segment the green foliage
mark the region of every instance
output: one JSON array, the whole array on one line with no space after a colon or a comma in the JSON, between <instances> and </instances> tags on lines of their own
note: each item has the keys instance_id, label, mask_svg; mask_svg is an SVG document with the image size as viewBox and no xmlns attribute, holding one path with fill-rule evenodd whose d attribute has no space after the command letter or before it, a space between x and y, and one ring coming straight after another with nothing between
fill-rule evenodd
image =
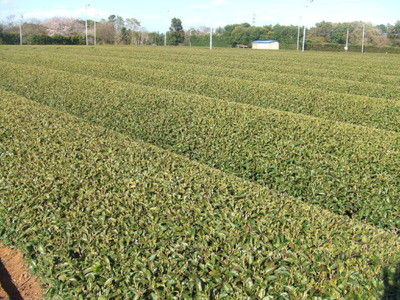
<instances>
[{"instance_id":1,"label":"green foliage","mask_svg":"<svg viewBox=\"0 0 400 300\"><path fill-rule=\"evenodd\" d=\"M263 39L267 39L271 38L271 30L272 30L271 26L265 26L261 27L251 26L247 22L242 24L237 24L229 25L225 26L220 35L216 35L224 39L231 47L235 47L238 44L243 44L251 47L252 42L256 40ZM277 33L276 36L282 37ZM282 40L287 41L283 37Z\"/></svg>"},{"instance_id":2,"label":"green foliage","mask_svg":"<svg viewBox=\"0 0 400 300\"><path fill-rule=\"evenodd\" d=\"M321 43L307 42L307 50L316 51L344 52L344 45L342 44L326 43ZM387 47L389 46L383 47L372 46L368 45L370 46L364 46L364 52L369 53L377 53L396 54L400 54L400 48L398 47ZM349 52L361 52L361 45L349 45L348 53Z\"/></svg>"},{"instance_id":3,"label":"green foliage","mask_svg":"<svg viewBox=\"0 0 400 300\"><path fill-rule=\"evenodd\" d=\"M30 45L81 45L85 44L85 42L84 37L80 36L69 36L57 35L51 36L43 34L32 34L27 39L26 43Z\"/></svg>"},{"instance_id":4,"label":"green foliage","mask_svg":"<svg viewBox=\"0 0 400 300\"><path fill-rule=\"evenodd\" d=\"M400 37L400 20L399 20L393 25L389 25L388 28L388 34L390 38L395 39L399 39Z\"/></svg>"},{"instance_id":5,"label":"green foliage","mask_svg":"<svg viewBox=\"0 0 400 300\"><path fill-rule=\"evenodd\" d=\"M344 51L343 46L338 46L346 44L347 31L349 28L350 36L350 43L358 46L353 49L360 47L361 43L362 26L366 24L366 44L370 47L369 51L380 53L385 51L380 48L390 46L397 47L400 42L399 28L400 21L392 25L385 25L373 26L372 24L359 22L335 23L323 21L310 28L307 32L307 50L311 49L315 50L320 48L324 51ZM247 22L242 24L231 24L227 25L223 28L218 28L218 36L224 39L229 46L234 47L238 44L244 44L250 47L252 41L261 39L271 39L280 41L280 49L296 49L298 32L298 26L287 26L278 24L274 25L258 26L252 26ZM398 49L391 49L390 53L398 53ZM303 36L303 30L300 30L300 40ZM313 43L309 48L308 41ZM332 44L332 46L326 46L326 44ZM202 43L197 45L206 46ZM313 44L317 44L316 48ZM322 48L321 44L325 45Z\"/></svg>"},{"instance_id":6,"label":"green foliage","mask_svg":"<svg viewBox=\"0 0 400 300\"><path fill-rule=\"evenodd\" d=\"M164 43L164 37L165 35L155 32L150 32L149 35L151 37L151 41L152 40L154 45L163 45Z\"/></svg>"},{"instance_id":7,"label":"green foliage","mask_svg":"<svg viewBox=\"0 0 400 300\"><path fill-rule=\"evenodd\" d=\"M269 39L272 39L277 40L281 43L290 44L296 44L297 40L298 28L297 26L285 26L277 24L277 25L273 26L272 31L273 32L269 35ZM302 38L302 32L300 38Z\"/></svg>"},{"instance_id":8,"label":"green foliage","mask_svg":"<svg viewBox=\"0 0 400 300\"><path fill-rule=\"evenodd\" d=\"M62 112L0 90L0 236L2 240L20 247L49 289L47 296L54 299L120 298L201 299L288 298L372 299L383 296L388 286L379 274L388 266L391 270L399 259L400 242L397 235L361 223L291 198L147 144L133 141L129 137ZM74 105L61 96L57 100L63 109L74 109ZM49 74L48 89L53 89L49 82L59 80ZM105 116L111 111L102 110ZM109 91L117 91L113 85ZM127 96L131 91L124 89Z\"/></svg>"},{"instance_id":9,"label":"green foliage","mask_svg":"<svg viewBox=\"0 0 400 300\"><path fill-rule=\"evenodd\" d=\"M12 33L0 32L0 38L1 44L10 45L16 45L20 44L20 37L18 33Z\"/></svg>"},{"instance_id":10,"label":"green foliage","mask_svg":"<svg viewBox=\"0 0 400 300\"><path fill-rule=\"evenodd\" d=\"M255 63L250 50L242 50L248 52L240 53L240 60L231 60L232 52L219 61L192 56L190 60L192 64L186 64L185 58L172 57L154 61L154 54L149 61L145 56L145 52L135 57L135 67L131 66L129 58L113 53L113 57L105 60L97 56L86 56L85 62L76 61L76 54L68 55L57 52L57 58L51 58L46 51L42 54L35 55L31 52L18 54L14 52L12 60L19 63L46 65L52 68L84 74L92 74L99 77L108 78L157 87L171 89L260 106L299 113L351 123L396 131L400 131L397 119L400 103L395 100L399 96L397 86L400 82L398 77L383 77L379 75L362 72L362 70L352 68L348 59L347 73L342 67L329 65L332 69L330 73L325 67L310 69L308 60L300 65L293 57L283 54L281 58L288 62L287 67L282 65L281 60L274 57L263 57L263 61ZM360 94L369 93L377 97L393 98L393 100L379 99L352 94ZM313 55L314 64L324 65L324 55L319 60ZM388 69L381 72L389 73ZM305 84L311 88L304 88ZM355 60L354 65L359 64Z\"/></svg>"},{"instance_id":11,"label":"green foliage","mask_svg":"<svg viewBox=\"0 0 400 300\"><path fill-rule=\"evenodd\" d=\"M53 40L52 39L49 35L43 34L34 34L30 36L28 40L28 44L33 45L51 45L53 44Z\"/></svg>"},{"instance_id":12,"label":"green foliage","mask_svg":"<svg viewBox=\"0 0 400 300\"><path fill-rule=\"evenodd\" d=\"M193 47L194 46L209 47L210 43L210 34L198 34L190 36L190 40ZM220 34L213 34L213 47L231 47L231 46L224 36Z\"/></svg>"},{"instance_id":13,"label":"green foliage","mask_svg":"<svg viewBox=\"0 0 400 300\"><path fill-rule=\"evenodd\" d=\"M168 44L176 46L184 42L185 36L182 25L182 21L180 19L174 18L171 21L171 26L170 28L167 36Z\"/></svg>"},{"instance_id":14,"label":"green foliage","mask_svg":"<svg viewBox=\"0 0 400 300\"><path fill-rule=\"evenodd\" d=\"M25 66L23 70L20 65L4 62L0 84L6 89L17 92L31 99L76 115L136 138L149 142L225 171L275 189L281 193L290 195L332 210L337 213L373 223L381 227L399 228L399 207L397 201L398 194L399 142L398 133L332 122L327 115L322 119L278 111L232 102L230 98L237 92L241 98L248 93L255 99L259 93L251 94L256 86L249 81L245 81L235 89L241 81L215 77L204 79L186 72L184 78L154 70L138 69L136 74L132 73L134 69L120 65L75 64L70 60L64 60L65 65L72 73L51 70L47 68ZM212 98L165 89L186 86L193 91L216 97ZM77 74L79 68L97 78ZM45 64L62 66L62 58L56 61ZM132 80L138 78L140 85L123 82ZM117 78L121 81L98 78L99 74L105 78ZM229 95L224 102L224 92ZM178 61L177 56L173 55L174 61ZM379 100L368 98L370 102ZM279 89L270 91L277 93Z\"/></svg>"}]
</instances>

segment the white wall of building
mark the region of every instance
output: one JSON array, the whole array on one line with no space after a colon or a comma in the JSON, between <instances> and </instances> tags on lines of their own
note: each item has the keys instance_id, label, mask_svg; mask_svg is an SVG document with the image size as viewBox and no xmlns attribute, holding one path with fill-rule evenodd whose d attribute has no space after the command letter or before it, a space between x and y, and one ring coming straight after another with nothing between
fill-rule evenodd
<instances>
[{"instance_id":1,"label":"white wall of building","mask_svg":"<svg viewBox=\"0 0 400 300\"><path fill-rule=\"evenodd\" d=\"M278 50L279 48L279 42L273 42L269 43L252 43L252 48L255 49L269 49Z\"/></svg>"}]
</instances>

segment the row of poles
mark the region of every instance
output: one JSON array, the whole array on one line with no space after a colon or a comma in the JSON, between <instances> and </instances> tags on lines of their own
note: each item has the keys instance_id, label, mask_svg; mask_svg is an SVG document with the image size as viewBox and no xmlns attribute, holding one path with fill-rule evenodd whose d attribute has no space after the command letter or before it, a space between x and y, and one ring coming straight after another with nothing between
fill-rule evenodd
<instances>
[{"instance_id":1,"label":"row of poles","mask_svg":"<svg viewBox=\"0 0 400 300\"><path fill-rule=\"evenodd\" d=\"M90 4L86 4L85 9L86 16L85 23L85 39L86 45L89 45L88 38L88 14L87 9L88 11L88 6L90 6ZM23 44L22 39L23 35L22 30L23 19L23 15L21 15L19 27L20 43L21 46ZM96 45L96 39L97 41L96 32L96 22L94 19L94 45Z\"/></svg>"},{"instance_id":2,"label":"row of poles","mask_svg":"<svg viewBox=\"0 0 400 300\"><path fill-rule=\"evenodd\" d=\"M303 29L302 46L302 50L304 53L305 49L306 33L306 28L304 25ZM362 39L362 43L361 52L364 53L365 37L365 24L363 24ZM298 26L297 43L297 49L299 52L300 48L300 30L301 30L300 26ZM349 29L347 29L346 38L346 42L345 51L347 52L349 48Z\"/></svg>"},{"instance_id":3,"label":"row of poles","mask_svg":"<svg viewBox=\"0 0 400 300\"><path fill-rule=\"evenodd\" d=\"M85 8L86 17L85 22L85 39L87 47L89 45L88 36L88 7L91 5L86 3ZM306 26L303 26L302 50L303 52L305 51L306 33ZM364 53L365 31L365 24L363 24L362 39L362 47L361 52ZM214 48L213 47L213 26L211 26L210 29L210 49ZM301 29L299 24L298 28L297 43L297 50L300 50L300 31ZM22 25L23 15L21 15L20 26L19 25L20 37L20 45L22 45ZM346 43L345 50L347 52L349 48L348 46L349 42L349 29L347 29ZM94 45L96 45L96 39L97 41L96 32L96 21L94 21ZM167 44L167 32L165 33L164 42L164 46L168 45ZM308 1L312 2L312 0ZM191 30L190 33L191 35Z\"/></svg>"},{"instance_id":4,"label":"row of poles","mask_svg":"<svg viewBox=\"0 0 400 300\"><path fill-rule=\"evenodd\" d=\"M306 33L306 26L304 26L303 29L302 49L303 53L305 51ZM299 52L300 44L300 30L301 16L300 18L298 27L297 44L297 49ZM363 24L362 39L362 43L361 52L364 53L365 35L365 24ZM345 50L347 52L349 48L349 29L347 29L346 39L346 43ZM311 4L314 1L312 0L305 0ZM309 7L307 4L305 7Z\"/></svg>"}]
</instances>

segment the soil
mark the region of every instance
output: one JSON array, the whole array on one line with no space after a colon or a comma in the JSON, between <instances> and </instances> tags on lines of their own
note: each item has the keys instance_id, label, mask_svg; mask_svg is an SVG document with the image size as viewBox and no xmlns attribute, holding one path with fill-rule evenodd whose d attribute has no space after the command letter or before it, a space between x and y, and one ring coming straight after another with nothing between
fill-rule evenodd
<instances>
[{"instance_id":1,"label":"soil","mask_svg":"<svg viewBox=\"0 0 400 300\"><path fill-rule=\"evenodd\" d=\"M0 300L10 299L14 300L23 299L35 300L42 299L44 293L41 287L41 283L36 276L30 274L27 264L24 262L22 254L16 250L6 247L0 243Z\"/></svg>"}]
</instances>

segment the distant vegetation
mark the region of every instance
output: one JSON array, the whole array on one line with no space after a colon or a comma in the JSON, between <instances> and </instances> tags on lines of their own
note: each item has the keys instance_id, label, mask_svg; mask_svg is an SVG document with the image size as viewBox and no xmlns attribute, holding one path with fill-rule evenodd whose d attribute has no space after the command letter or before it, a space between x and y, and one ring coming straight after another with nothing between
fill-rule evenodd
<instances>
[{"instance_id":1,"label":"distant vegetation","mask_svg":"<svg viewBox=\"0 0 400 300\"><path fill-rule=\"evenodd\" d=\"M388 51L387 47L400 47L400 20L393 24L382 24L375 26L370 23L355 22L343 23L333 23L324 21L307 30L306 46L308 50L319 50L342 51L346 41L347 30L349 30L349 37L350 51L359 51L361 43L363 26L365 26L365 45L373 52L384 52ZM163 45L165 41L165 33L153 32L148 32L136 18L125 18L115 15L111 15L95 24L93 20L88 21L89 44L94 44L96 26L96 43L101 44L148 45ZM299 30L298 26L273 25L257 26L252 26L248 23L232 24L217 28L214 32L214 47L234 47L239 44L251 46L252 41L260 39L273 39L279 41L281 49L296 49ZM23 21L23 44L85 44L85 20L55 17L42 22L38 20ZM184 29L181 20L173 17L166 39L167 45L208 46L210 28L205 27ZM0 24L0 44L19 44L19 21L12 16ZM300 40L303 36L303 30L300 30ZM390 48L390 53L398 51Z\"/></svg>"},{"instance_id":2,"label":"distant vegetation","mask_svg":"<svg viewBox=\"0 0 400 300\"><path fill-rule=\"evenodd\" d=\"M280 41L280 49L296 49L299 29L298 26L272 25L268 25L260 27L251 25L247 23L229 25L216 29L214 36L214 42L215 46L226 47L234 47L239 44L251 46L252 41L257 40L271 39ZM350 51L360 51L360 47L362 38L362 32L364 23L360 22L342 23L320 22L306 32L306 48L309 50L320 50L343 51L346 42L347 28L349 31L349 39ZM373 52L386 52L388 47L396 47L400 46L400 20L393 25L384 25L374 26L370 23L365 23L365 45ZM205 32L210 29L204 28L201 30L192 30L190 38L192 45L208 46L209 42L209 34ZM300 30L300 43L303 37L303 30ZM400 49L397 50L391 49L391 52L400 52Z\"/></svg>"}]
</instances>

